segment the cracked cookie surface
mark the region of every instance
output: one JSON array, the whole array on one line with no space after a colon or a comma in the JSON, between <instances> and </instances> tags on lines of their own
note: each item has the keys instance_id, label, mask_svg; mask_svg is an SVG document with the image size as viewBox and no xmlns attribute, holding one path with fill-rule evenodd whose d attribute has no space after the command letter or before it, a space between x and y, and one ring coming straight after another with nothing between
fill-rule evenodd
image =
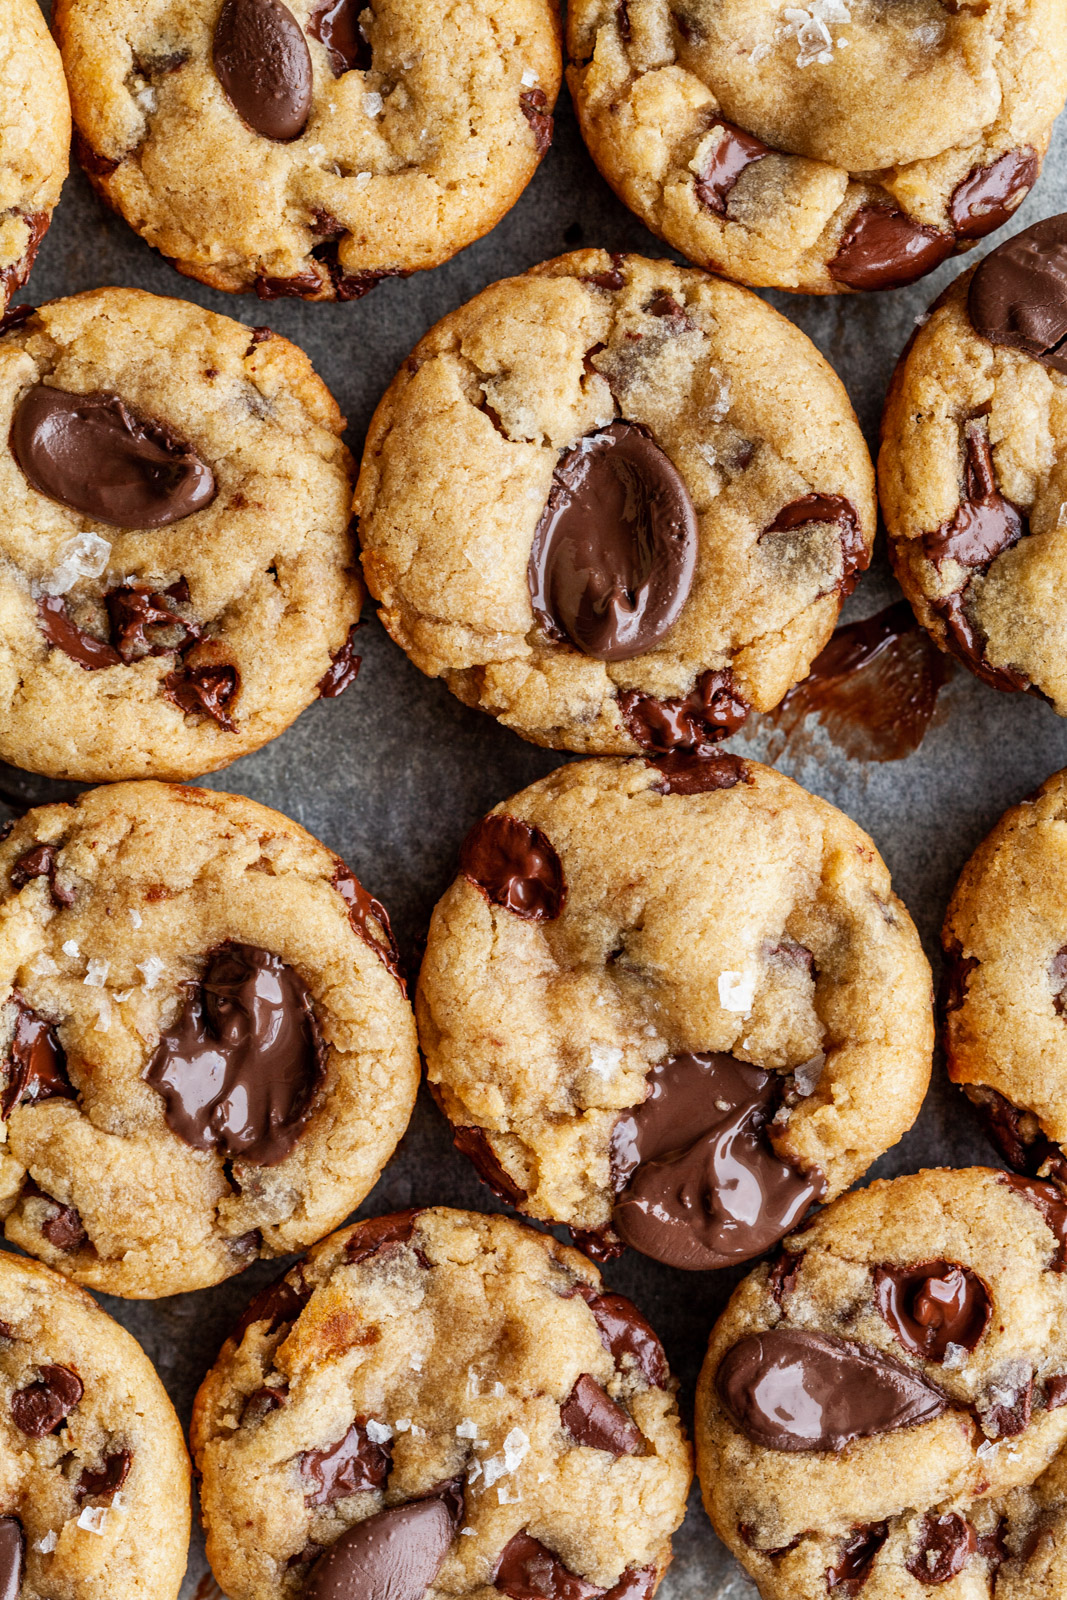
<instances>
[{"instance_id":1,"label":"cracked cookie surface","mask_svg":"<svg viewBox=\"0 0 1067 1600\"><path fill-rule=\"evenodd\" d=\"M190 1470L181 1429L169 1399L148 1358L133 1337L97 1307L89 1295L42 1266L5 1252L0 1258L0 1579L4 1593L26 1600L45 1600L61 1595L71 1600L176 1600L186 1567L190 1522Z\"/></svg>"},{"instance_id":2,"label":"cracked cookie surface","mask_svg":"<svg viewBox=\"0 0 1067 1600\"><path fill-rule=\"evenodd\" d=\"M993 0L988 4L943 4L941 0L820 0L784 9L758 0L578 0L568 8L569 81L586 141L605 178L648 227L695 262L746 283L816 293L886 288L912 281L1008 220L1037 178L1053 124L1067 94L1067 5L1064 0Z\"/></svg>"},{"instance_id":3,"label":"cracked cookie surface","mask_svg":"<svg viewBox=\"0 0 1067 1600\"><path fill-rule=\"evenodd\" d=\"M71 124L68 93L59 56L35 0L0 0L0 313L26 281L67 175Z\"/></svg>"},{"instance_id":4,"label":"cracked cookie surface","mask_svg":"<svg viewBox=\"0 0 1067 1600\"><path fill-rule=\"evenodd\" d=\"M472 0L426 6L419 0L325 0L225 0L56 0L55 21L69 80L83 163L96 187L136 230L187 274L220 289L323 300L357 298L380 278L435 266L490 230L519 197L548 147L561 72L558 12L554 0ZM280 101L289 116L282 126L276 108ZM225 183L204 181L221 171Z\"/></svg>"},{"instance_id":5,"label":"cracked cookie surface","mask_svg":"<svg viewBox=\"0 0 1067 1600\"><path fill-rule=\"evenodd\" d=\"M126 289L103 289L47 304L0 336L0 500L0 758L48 775L89 781L143 777L184 778L218 768L276 736L325 688L338 659L347 658L362 596L349 531L349 456L340 436L344 419L303 353L285 339L180 302Z\"/></svg>"},{"instance_id":6,"label":"cracked cookie surface","mask_svg":"<svg viewBox=\"0 0 1067 1600\"><path fill-rule=\"evenodd\" d=\"M381 1568L360 1568L368 1592L425 1597L566 1594L586 1600L648 1600L670 1558L671 1536L683 1518L691 1462L663 1352L650 1327L626 1299L603 1291L598 1272L581 1254L506 1218L438 1208L377 1218L334 1235L253 1302L199 1391L192 1428L212 1570L233 1600L328 1595L330 1567L371 1543L383 1515L399 1522L407 1562L418 1558L418 1518L436 1512L445 1529L421 1583L384 1582Z\"/></svg>"},{"instance_id":7,"label":"cracked cookie surface","mask_svg":"<svg viewBox=\"0 0 1067 1600\"><path fill-rule=\"evenodd\" d=\"M595 754L709 745L737 727L749 709L768 710L803 676L833 629L842 601L869 560L875 525L869 457L850 404L836 375L803 334L757 298L724 282L664 262L584 250L490 287L437 325L419 344L380 403L368 436L356 496L364 572L386 627L419 668L537 744ZM598 455L610 448L629 457L619 468L647 499L649 528L606 513L616 489ZM685 513L693 543L687 565L669 541ZM581 476L593 485L583 513Z\"/></svg>"},{"instance_id":8,"label":"cracked cookie surface","mask_svg":"<svg viewBox=\"0 0 1067 1600\"><path fill-rule=\"evenodd\" d=\"M839 1194L911 1126L928 1084L933 1034L929 970L913 926L870 839L842 813L768 767L725 754L704 759L602 760L567 765L498 806L467 838L458 875L433 913L416 1008L429 1081L464 1150L496 1190L540 1220L570 1224L589 1249L617 1250L618 1236L659 1259L687 1268L718 1267L759 1254L794 1225L814 1197Z\"/></svg>"},{"instance_id":9,"label":"cracked cookie surface","mask_svg":"<svg viewBox=\"0 0 1067 1600\"><path fill-rule=\"evenodd\" d=\"M386 915L332 853L280 814L240 797L146 782L97 789L73 803L29 811L0 846L0 1060L3 1071L0 1189L6 1237L76 1280L104 1292L150 1298L210 1285L244 1269L253 1259L301 1249L339 1223L370 1191L407 1125L420 1076L413 1019L400 983Z\"/></svg>"},{"instance_id":10,"label":"cracked cookie surface","mask_svg":"<svg viewBox=\"0 0 1067 1600\"><path fill-rule=\"evenodd\" d=\"M754 1579L764 1600L846 1600L920 1600L932 1591L965 1600L1037 1600L1061 1593L1067 1577L1067 1265L1067 1202L1057 1186L977 1168L924 1171L845 1196L788 1241L776 1264L758 1267L736 1291L712 1335L697 1394L696 1447L705 1504L717 1531Z\"/></svg>"}]
</instances>

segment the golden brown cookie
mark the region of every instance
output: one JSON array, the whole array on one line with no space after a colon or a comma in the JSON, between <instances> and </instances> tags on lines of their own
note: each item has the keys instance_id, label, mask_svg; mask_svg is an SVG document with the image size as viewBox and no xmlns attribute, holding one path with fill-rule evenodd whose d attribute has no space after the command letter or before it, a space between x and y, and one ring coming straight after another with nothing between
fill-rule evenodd
<instances>
[{"instance_id":1,"label":"golden brown cookie","mask_svg":"<svg viewBox=\"0 0 1067 1600\"><path fill-rule=\"evenodd\" d=\"M26 281L67 175L71 124L69 99L60 58L36 0L0 0L0 318L11 298Z\"/></svg>"}]
</instances>

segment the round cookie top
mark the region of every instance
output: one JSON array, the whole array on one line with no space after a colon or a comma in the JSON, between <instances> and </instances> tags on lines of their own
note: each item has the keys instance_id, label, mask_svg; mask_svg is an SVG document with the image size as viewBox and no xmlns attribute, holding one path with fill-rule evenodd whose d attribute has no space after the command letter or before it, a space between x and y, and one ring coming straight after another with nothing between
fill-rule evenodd
<instances>
[{"instance_id":1,"label":"round cookie top","mask_svg":"<svg viewBox=\"0 0 1067 1600\"><path fill-rule=\"evenodd\" d=\"M0 1254L0 1541L0 1593L12 1600L42 1600L61 1595L73 1600L176 1600L185 1573L190 1526L190 1470L180 1425L156 1372L135 1339L97 1307L89 1295L41 1266L6 1252Z\"/></svg>"},{"instance_id":2,"label":"round cookie top","mask_svg":"<svg viewBox=\"0 0 1067 1600\"><path fill-rule=\"evenodd\" d=\"M358 618L363 590L351 567L349 455L340 437L344 419L305 355L285 339L182 302L128 289L102 289L12 315L0 337L0 439L0 759L49 775L90 781L147 776L181 778L216 769L280 734L319 693L334 694L356 673L349 635Z\"/></svg>"},{"instance_id":3,"label":"round cookie top","mask_svg":"<svg viewBox=\"0 0 1067 1600\"><path fill-rule=\"evenodd\" d=\"M760 1266L739 1286L713 1332L697 1391L696 1445L705 1504L717 1531L756 1581L763 1600L846 1600L923 1600L933 1585L954 1596L1044 1600L1063 1591L1067 1565L1067 1201L1054 1185L980 1168L926 1171L845 1196L789 1241L774 1266Z\"/></svg>"},{"instance_id":4,"label":"round cookie top","mask_svg":"<svg viewBox=\"0 0 1067 1600\"><path fill-rule=\"evenodd\" d=\"M585 138L603 175L652 230L695 261L746 283L819 293L888 288L911 282L1007 220L1036 180L1055 118L1067 97L1067 0L994 0L982 5L948 5L939 0L817 0L791 7L734 0L575 0L568 8L569 80Z\"/></svg>"},{"instance_id":5,"label":"round cookie top","mask_svg":"<svg viewBox=\"0 0 1067 1600\"><path fill-rule=\"evenodd\" d=\"M520 196L552 139L552 110L562 77L556 0L476 0L447 12L418 0L290 0L154 0L57 0L53 17L70 83L81 161L106 200L184 273L220 289L321 300L358 298L382 278L437 265L490 230Z\"/></svg>"},{"instance_id":6,"label":"round cookie top","mask_svg":"<svg viewBox=\"0 0 1067 1600\"><path fill-rule=\"evenodd\" d=\"M217 1283L257 1259L301 1249L337 1225L370 1191L407 1125L420 1076L414 1026L385 913L340 860L288 819L247 799L145 782L91 790L74 803L31 810L0 846L0 1113L5 1139L0 1156L0 1200L6 1237L80 1282L119 1296L156 1297Z\"/></svg>"},{"instance_id":7,"label":"round cookie top","mask_svg":"<svg viewBox=\"0 0 1067 1600\"><path fill-rule=\"evenodd\" d=\"M649 1600L671 1556L671 1536L682 1520L692 1469L663 1350L647 1322L623 1296L603 1292L597 1270L579 1253L506 1218L440 1208L379 1217L333 1235L252 1304L199 1390L192 1425L209 1561L232 1600L321 1600L357 1592L410 1600L502 1594L514 1600Z\"/></svg>"},{"instance_id":8,"label":"round cookie top","mask_svg":"<svg viewBox=\"0 0 1067 1600\"><path fill-rule=\"evenodd\" d=\"M761 1254L797 1223L814 1198L839 1194L911 1126L928 1084L932 1044L930 974L916 932L870 839L843 814L768 767L724 754L703 759L605 760L564 766L495 809L467 837L457 878L434 910L417 996L420 1036L431 1083L462 1148L499 1192L537 1218L569 1224L590 1249L610 1255L622 1241L675 1267L707 1270Z\"/></svg>"},{"instance_id":9,"label":"round cookie top","mask_svg":"<svg viewBox=\"0 0 1067 1600\"><path fill-rule=\"evenodd\" d=\"M876 521L868 453L844 388L806 336L755 296L717 279L667 263L589 250L570 254L490 287L429 331L377 407L355 494L365 574L385 625L418 666L535 743L593 754L707 746L736 728L750 709L769 710L806 671L832 630L843 598L869 560Z\"/></svg>"},{"instance_id":10,"label":"round cookie top","mask_svg":"<svg viewBox=\"0 0 1067 1600\"><path fill-rule=\"evenodd\" d=\"M949 1072L975 1102L1008 1162L1022 1173L1067 1178L1067 891L1067 773L1052 775L1035 795L1007 811L964 867L948 909L942 934L945 968L942 992L945 1047Z\"/></svg>"},{"instance_id":11,"label":"round cookie top","mask_svg":"<svg viewBox=\"0 0 1067 1600\"><path fill-rule=\"evenodd\" d=\"M879 486L894 568L919 618L938 643L996 689L1038 691L1062 715L1067 714L1067 666L1059 641L1067 631L1067 562L1062 531L1067 524L1067 224L1067 216L1046 219L1001 246L942 296L902 357L887 402L879 464Z\"/></svg>"},{"instance_id":12,"label":"round cookie top","mask_svg":"<svg viewBox=\"0 0 1067 1600\"><path fill-rule=\"evenodd\" d=\"M25 283L67 174L71 126L69 98L60 58L36 0L0 0L0 316L14 293Z\"/></svg>"}]
</instances>

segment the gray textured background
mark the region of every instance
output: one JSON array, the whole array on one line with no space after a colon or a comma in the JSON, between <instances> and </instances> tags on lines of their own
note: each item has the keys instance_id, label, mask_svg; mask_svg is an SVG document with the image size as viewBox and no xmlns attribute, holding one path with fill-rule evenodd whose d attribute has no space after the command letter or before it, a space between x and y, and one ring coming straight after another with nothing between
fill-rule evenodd
<instances>
[{"instance_id":1,"label":"gray textured background","mask_svg":"<svg viewBox=\"0 0 1067 1600\"><path fill-rule=\"evenodd\" d=\"M451 878L463 833L484 811L565 759L530 746L419 674L368 611L359 637L364 666L356 683L338 702L318 702L278 741L204 781L211 787L245 794L293 817L345 858L388 908L406 959L413 966L435 902ZM491 282L577 245L667 253L609 192L586 153L564 92L552 149L522 200L487 238L434 272L383 283L361 302L334 306L225 297L181 277L96 200L80 171L73 170L28 287L17 299L37 302L111 283L189 299L247 322L268 324L306 348L349 420L349 442L357 458L375 403L412 346L434 321ZM938 932L948 894L965 859L1002 811L1067 762L1067 725L1035 698L997 694L959 670L942 694L940 712L921 749L908 760L876 766L849 761L815 739L815 755L778 764L807 787L838 805L872 834L937 966ZM886 382L916 318L961 268L957 261L909 291L818 300L771 293L766 297L807 332L839 371L873 447ZM230 1326L255 1289L278 1273L277 1265L262 1264L217 1289L151 1303L101 1300L142 1341L186 1422L193 1394ZM610 1286L632 1296L655 1324L683 1386L683 1412L688 1416L707 1333L741 1273L681 1274L630 1253L605 1270ZM500 1209L449 1140L444 1122L424 1090L408 1133L363 1211L370 1215L421 1202ZM888 1176L930 1165L993 1161L993 1153L962 1095L947 1083L939 1060L929 1098L915 1128L869 1175ZM715 1538L694 1492L661 1600L754 1600L755 1590ZM1067 208L1067 117L1058 129L1041 181L1010 230ZM897 593L882 549L848 605L847 620L874 612ZM0 766L0 823L8 814L1 795L15 791L29 802L62 797L62 787ZM182 1600L217 1597L196 1535ZM758 754L759 738L734 740L734 747Z\"/></svg>"}]
</instances>

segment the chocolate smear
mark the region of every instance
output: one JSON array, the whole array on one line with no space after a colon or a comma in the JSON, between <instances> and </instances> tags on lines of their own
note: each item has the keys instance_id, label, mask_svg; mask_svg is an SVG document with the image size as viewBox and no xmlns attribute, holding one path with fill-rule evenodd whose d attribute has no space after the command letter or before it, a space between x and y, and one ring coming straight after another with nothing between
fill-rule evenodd
<instances>
[{"instance_id":1,"label":"chocolate smear","mask_svg":"<svg viewBox=\"0 0 1067 1600\"><path fill-rule=\"evenodd\" d=\"M10 872L10 881L13 888L18 890L34 879L44 877L48 879L51 898L56 905L66 907L74 903L75 892L67 886L57 886L55 879L56 859L60 846L55 844L41 844L28 851L16 860Z\"/></svg>"},{"instance_id":2,"label":"chocolate smear","mask_svg":"<svg viewBox=\"0 0 1067 1600\"><path fill-rule=\"evenodd\" d=\"M65 1054L52 1027L15 995L17 1014L9 1061L5 1063L7 1081L0 1095L0 1120L6 1121L17 1107L56 1097L75 1099L75 1092L68 1077Z\"/></svg>"},{"instance_id":3,"label":"chocolate smear","mask_svg":"<svg viewBox=\"0 0 1067 1600\"><path fill-rule=\"evenodd\" d=\"M126 1482L132 1463L133 1456L131 1450L123 1449L106 1456L100 1469L83 1468L75 1490L75 1497L79 1502L88 1497L113 1496Z\"/></svg>"},{"instance_id":4,"label":"chocolate smear","mask_svg":"<svg viewBox=\"0 0 1067 1600\"><path fill-rule=\"evenodd\" d=\"M299 1469L306 1482L313 1486L305 1496L305 1503L310 1506L327 1506L342 1498L356 1493L384 1488L391 1464L391 1450L371 1440L366 1433L366 1418L357 1418L338 1442L324 1449L303 1452L299 1458Z\"/></svg>"},{"instance_id":5,"label":"chocolate smear","mask_svg":"<svg viewBox=\"0 0 1067 1600\"><path fill-rule=\"evenodd\" d=\"M942 1259L914 1265L881 1264L874 1269L876 1307L904 1348L930 1362L944 1362L950 1345L972 1353L986 1332L992 1313L992 1299L986 1286L973 1270Z\"/></svg>"},{"instance_id":6,"label":"chocolate smear","mask_svg":"<svg viewBox=\"0 0 1067 1600\"><path fill-rule=\"evenodd\" d=\"M982 262L973 276L968 294L968 312L976 333L996 345L1019 350L1055 371L1067 374L1067 214L1045 219L1003 243Z\"/></svg>"},{"instance_id":7,"label":"chocolate smear","mask_svg":"<svg viewBox=\"0 0 1067 1600\"><path fill-rule=\"evenodd\" d=\"M977 1550L977 1535L972 1525L959 1513L951 1512L938 1516L931 1512L925 1515L920 1526L918 1543L905 1562L906 1569L922 1584L932 1586L948 1582L963 1570Z\"/></svg>"},{"instance_id":8,"label":"chocolate smear","mask_svg":"<svg viewBox=\"0 0 1067 1600\"><path fill-rule=\"evenodd\" d=\"M520 107L534 135L536 152L539 160L543 159L551 145L554 131L554 120L547 108L547 98L545 92L537 87L523 92L520 97Z\"/></svg>"},{"instance_id":9,"label":"chocolate smear","mask_svg":"<svg viewBox=\"0 0 1067 1600\"><path fill-rule=\"evenodd\" d=\"M755 137L733 124L717 118L714 126L720 129L722 137L695 183L696 197L703 206L721 216L726 216L729 196L741 175L749 166L774 153L771 148Z\"/></svg>"},{"instance_id":10,"label":"chocolate smear","mask_svg":"<svg viewBox=\"0 0 1067 1600\"><path fill-rule=\"evenodd\" d=\"M737 691L730 669L704 671L686 696L662 699L632 689L618 695L619 711L628 732L642 750L665 754L680 750L702 755L712 753L716 744L736 731L746 719L750 708Z\"/></svg>"},{"instance_id":11,"label":"chocolate smear","mask_svg":"<svg viewBox=\"0 0 1067 1600\"><path fill-rule=\"evenodd\" d=\"M619 1580L605 1596L605 1600L650 1600L658 1585L659 1574L655 1566L647 1566L640 1569L627 1569Z\"/></svg>"},{"instance_id":12,"label":"chocolate smear","mask_svg":"<svg viewBox=\"0 0 1067 1600\"><path fill-rule=\"evenodd\" d=\"M722 1053L678 1056L649 1072L645 1102L620 1116L613 1135L612 1160L617 1186L623 1189L613 1210L614 1227L627 1244L666 1264L687 1270L708 1270L750 1259L768 1249L795 1225L826 1187L819 1173L806 1177L776 1155L765 1131L781 1090L778 1077Z\"/></svg>"},{"instance_id":13,"label":"chocolate smear","mask_svg":"<svg viewBox=\"0 0 1067 1600\"><path fill-rule=\"evenodd\" d=\"M303 1600L340 1600L346 1596L359 1596L371 1600L423 1600L438 1573L454 1537L454 1521L445 1496L436 1496L384 1510L353 1525L314 1562L302 1593Z\"/></svg>"},{"instance_id":14,"label":"chocolate smear","mask_svg":"<svg viewBox=\"0 0 1067 1600\"><path fill-rule=\"evenodd\" d=\"M303 1131L325 1072L326 1049L315 1020L311 994L293 969L275 955L249 944L227 943L210 953L201 981L191 985L177 1022L164 1034L143 1076L163 1097L166 1123L187 1145L270 1167L287 1158Z\"/></svg>"},{"instance_id":15,"label":"chocolate smear","mask_svg":"<svg viewBox=\"0 0 1067 1600\"><path fill-rule=\"evenodd\" d=\"M12 1515L0 1517L0 1600L18 1600L21 1595L24 1564L25 1537L21 1523L18 1518Z\"/></svg>"},{"instance_id":16,"label":"chocolate smear","mask_svg":"<svg viewBox=\"0 0 1067 1600\"><path fill-rule=\"evenodd\" d=\"M523 820L503 814L491 814L475 824L464 841L460 857L460 869L464 876L485 894L489 901L528 921L552 921L560 916L565 901L566 887L562 864L556 850L542 830Z\"/></svg>"},{"instance_id":17,"label":"chocolate smear","mask_svg":"<svg viewBox=\"0 0 1067 1600\"><path fill-rule=\"evenodd\" d=\"M584 438L557 463L547 504L535 530L528 571L531 602L538 625L550 639L571 644L596 660L625 661L650 651L677 620L689 596L695 570L698 534L696 513L683 477L644 427L618 421Z\"/></svg>"},{"instance_id":18,"label":"chocolate smear","mask_svg":"<svg viewBox=\"0 0 1067 1600\"><path fill-rule=\"evenodd\" d=\"M345 1260L352 1265L380 1255L391 1253L394 1249L410 1242L416 1222L422 1209L416 1208L367 1220L359 1225L348 1241L345 1248ZM421 1265L428 1265L425 1257L421 1257Z\"/></svg>"},{"instance_id":19,"label":"chocolate smear","mask_svg":"<svg viewBox=\"0 0 1067 1600\"><path fill-rule=\"evenodd\" d=\"M346 904L350 923L354 931L375 953L406 995L406 983L400 961L399 950L392 932L389 916L381 902L372 897L346 865L338 859L332 885ZM379 938L371 927L371 921L377 923L383 937Z\"/></svg>"},{"instance_id":20,"label":"chocolate smear","mask_svg":"<svg viewBox=\"0 0 1067 1600\"><path fill-rule=\"evenodd\" d=\"M989 436L984 423L975 419L966 424L963 492L959 506L952 520L934 533L924 535L922 541L925 555L939 570L945 561L950 559L968 568L984 571L996 557L1012 546L1029 531L1026 519L1018 508L999 493Z\"/></svg>"},{"instance_id":21,"label":"chocolate smear","mask_svg":"<svg viewBox=\"0 0 1067 1600\"><path fill-rule=\"evenodd\" d=\"M796 499L783 508L759 536L759 542L780 533L792 532L802 527L819 524L836 525L842 556L842 573L835 586L837 592L843 596L849 595L857 584L859 573L869 566L871 557L864 538L857 513L849 500L841 496L810 493Z\"/></svg>"},{"instance_id":22,"label":"chocolate smear","mask_svg":"<svg viewBox=\"0 0 1067 1600\"><path fill-rule=\"evenodd\" d=\"M12 1394L11 1405L12 1418L21 1432L32 1438L41 1438L54 1432L79 1403L84 1393L83 1384L75 1371L61 1365L48 1365L39 1367L40 1379Z\"/></svg>"},{"instance_id":23,"label":"chocolate smear","mask_svg":"<svg viewBox=\"0 0 1067 1600\"><path fill-rule=\"evenodd\" d=\"M599 1293L583 1282L578 1282L565 1296L577 1295L586 1301L594 1318L603 1344L610 1352L620 1370L625 1370L631 1359L650 1385L661 1388L666 1386L670 1374L662 1345L648 1322L629 1299L614 1293Z\"/></svg>"},{"instance_id":24,"label":"chocolate smear","mask_svg":"<svg viewBox=\"0 0 1067 1600\"><path fill-rule=\"evenodd\" d=\"M861 208L846 229L837 252L827 269L832 278L855 290L886 290L906 285L934 270L953 253L955 242L953 235L917 223L903 212L893 207L875 205Z\"/></svg>"},{"instance_id":25,"label":"chocolate smear","mask_svg":"<svg viewBox=\"0 0 1067 1600\"><path fill-rule=\"evenodd\" d=\"M599 1264L607 1263L617 1258L625 1252L626 1247L615 1233L610 1222L591 1229L583 1229L567 1224L574 1246Z\"/></svg>"},{"instance_id":26,"label":"chocolate smear","mask_svg":"<svg viewBox=\"0 0 1067 1600\"><path fill-rule=\"evenodd\" d=\"M1009 1186L1038 1210L1056 1241L1056 1250L1049 1269L1058 1273L1067 1272L1067 1203L1062 1192L1055 1184L1014 1174L1002 1173L998 1175L999 1181Z\"/></svg>"},{"instance_id":27,"label":"chocolate smear","mask_svg":"<svg viewBox=\"0 0 1067 1600\"><path fill-rule=\"evenodd\" d=\"M986 166L975 167L953 192L948 209L957 237L961 239L978 239L994 231L1009 220L1035 182L1040 170L1040 159L1033 147L1025 146L1004 153Z\"/></svg>"},{"instance_id":28,"label":"chocolate smear","mask_svg":"<svg viewBox=\"0 0 1067 1600\"><path fill-rule=\"evenodd\" d=\"M514 1206L520 1206L527 1198L526 1192L506 1172L492 1148L486 1133L479 1127L471 1125L452 1127L454 1147L469 1158L480 1176L497 1197Z\"/></svg>"},{"instance_id":29,"label":"chocolate smear","mask_svg":"<svg viewBox=\"0 0 1067 1600\"><path fill-rule=\"evenodd\" d=\"M317 686L320 699L334 699L340 696L356 679L362 663L362 657L355 650L356 634L360 624L356 623L351 627L346 641L338 652L332 655L331 664Z\"/></svg>"},{"instance_id":30,"label":"chocolate smear","mask_svg":"<svg viewBox=\"0 0 1067 1600\"><path fill-rule=\"evenodd\" d=\"M106 392L77 394L39 384L30 388L15 410L10 445L23 474L40 493L96 521L133 530L160 528L190 516L214 501L217 490L213 472L189 444L163 422L140 415L117 394Z\"/></svg>"},{"instance_id":31,"label":"chocolate smear","mask_svg":"<svg viewBox=\"0 0 1067 1600\"><path fill-rule=\"evenodd\" d=\"M236 1345L240 1344L248 1329L258 1324L266 1324L265 1333L268 1337L297 1320L313 1293L312 1287L307 1284L299 1265L276 1283L269 1285L252 1299L230 1336Z\"/></svg>"},{"instance_id":32,"label":"chocolate smear","mask_svg":"<svg viewBox=\"0 0 1067 1600\"><path fill-rule=\"evenodd\" d=\"M603 1589L569 1571L556 1554L524 1531L513 1536L500 1554L493 1575L493 1584L497 1590L515 1600L596 1600L605 1593Z\"/></svg>"},{"instance_id":33,"label":"chocolate smear","mask_svg":"<svg viewBox=\"0 0 1067 1600\"><path fill-rule=\"evenodd\" d=\"M623 1408L610 1398L597 1381L589 1373L580 1375L560 1409L561 1424L578 1445L605 1451L616 1457L639 1452L644 1441L641 1432Z\"/></svg>"},{"instance_id":34,"label":"chocolate smear","mask_svg":"<svg viewBox=\"0 0 1067 1600\"><path fill-rule=\"evenodd\" d=\"M825 1572L827 1589L832 1596L854 1599L860 1592L870 1575L876 1558L888 1536L888 1525L883 1522L855 1528L842 1548L836 1564Z\"/></svg>"},{"instance_id":35,"label":"chocolate smear","mask_svg":"<svg viewBox=\"0 0 1067 1600\"><path fill-rule=\"evenodd\" d=\"M840 1451L853 1440L926 1423L942 1415L949 1403L944 1394L917 1374L869 1346L811 1331L781 1327L741 1339L724 1356L715 1379L718 1395L733 1420L750 1441L766 1449L797 1452Z\"/></svg>"},{"instance_id":36,"label":"chocolate smear","mask_svg":"<svg viewBox=\"0 0 1067 1600\"><path fill-rule=\"evenodd\" d=\"M372 48L360 21L360 14L366 7L366 0L328 0L313 13L308 25L308 32L326 47L333 75L339 77L351 70L366 72L372 69Z\"/></svg>"},{"instance_id":37,"label":"chocolate smear","mask_svg":"<svg viewBox=\"0 0 1067 1600\"><path fill-rule=\"evenodd\" d=\"M258 135L284 143L302 135L311 111L313 85L311 59L305 36L291 11L279 0L225 0L218 18L213 41L213 63L216 77L237 113Z\"/></svg>"},{"instance_id":38,"label":"chocolate smear","mask_svg":"<svg viewBox=\"0 0 1067 1600\"><path fill-rule=\"evenodd\" d=\"M237 667L229 663L206 661L198 664L188 657L179 668L164 678L161 691L163 696L187 715L205 715L213 719L224 732L235 732L237 726L231 714L231 708L240 688L240 675Z\"/></svg>"},{"instance_id":39,"label":"chocolate smear","mask_svg":"<svg viewBox=\"0 0 1067 1600\"><path fill-rule=\"evenodd\" d=\"M66 601L61 596L45 595L37 600L38 625L52 647L60 650L85 670L98 670L119 665L121 660L117 651L108 643L97 638L72 621L68 613Z\"/></svg>"}]
</instances>

